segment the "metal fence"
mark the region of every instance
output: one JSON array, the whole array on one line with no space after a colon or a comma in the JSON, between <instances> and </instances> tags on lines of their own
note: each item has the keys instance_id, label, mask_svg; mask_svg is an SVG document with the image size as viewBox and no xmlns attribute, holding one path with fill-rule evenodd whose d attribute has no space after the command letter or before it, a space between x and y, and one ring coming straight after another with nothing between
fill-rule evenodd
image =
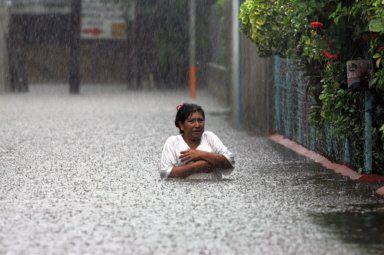
<instances>
[{"instance_id":1,"label":"metal fence","mask_svg":"<svg viewBox=\"0 0 384 255\"><path fill-rule=\"evenodd\" d=\"M367 92L360 94L361 99L364 103L361 107L361 121L364 128L364 134L358 137L349 137L343 141L338 141L332 138L332 127L331 123L320 130L315 128L310 119L310 107L316 98L308 92L308 87L310 80L303 70L300 69L295 62L289 59L276 56L274 60L274 127L273 131L293 140L307 148L316 151L333 160L351 165L368 173L372 173L372 121L371 116L372 100L372 96ZM359 140L364 146L364 158L360 159L353 156L356 150L362 148L356 148L350 144L352 139Z\"/></svg>"}]
</instances>

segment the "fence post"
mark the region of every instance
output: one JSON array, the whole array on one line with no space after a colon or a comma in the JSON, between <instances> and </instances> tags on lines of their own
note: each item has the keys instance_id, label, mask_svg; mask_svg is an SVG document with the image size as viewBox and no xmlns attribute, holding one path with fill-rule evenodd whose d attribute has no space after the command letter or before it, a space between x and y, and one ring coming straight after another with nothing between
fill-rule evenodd
<instances>
[{"instance_id":1,"label":"fence post","mask_svg":"<svg viewBox=\"0 0 384 255\"><path fill-rule=\"evenodd\" d=\"M274 119L275 132L281 132L281 113L280 109L281 95L281 60L279 56L274 56L274 84L275 88L274 95L274 106L275 110Z\"/></svg>"},{"instance_id":2,"label":"fence post","mask_svg":"<svg viewBox=\"0 0 384 255\"><path fill-rule=\"evenodd\" d=\"M373 100L372 94L368 91L366 92L365 93L365 112L364 117L365 115L364 134L364 152L365 156L364 165L364 172L368 174L372 174L372 117L371 113Z\"/></svg>"},{"instance_id":3,"label":"fence post","mask_svg":"<svg viewBox=\"0 0 384 255\"><path fill-rule=\"evenodd\" d=\"M291 62L289 58L287 58L286 63L286 110L287 110L286 115L285 131L285 135L289 138L292 138L291 127L292 120L291 116L292 111L291 106L292 108L292 82L290 70L291 64Z\"/></svg>"},{"instance_id":4,"label":"fence post","mask_svg":"<svg viewBox=\"0 0 384 255\"><path fill-rule=\"evenodd\" d=\"M331 155L332 151L332 141L330 136L332 131L332 125L331 127L329 123L327 124L326 125L324 131L325 137L325 141L326 151L327 155Z\"/></svg>"},{"instance_id":5,"label":"fence post","mask_svg":"<svg viewBox=\"0 0 384 255\"><path fill-rule=\"evenodd\" d=\"M348 138L345 139L344 148L344 159L343 159L345 163L352 163L349 161L351 161L350 157L349 144Z\"/></svg>"},{"instance_id":6,"label":"fence post","mask_svg":"<svg viewBox=\"0 0 384 255\"><path fill-rule=\"evenodd\" d=\"M316 148L316 130L315 128L311 126L310 129L310 149L314 151Z\"/></svg>"},{"instance_id":7,"label":"fence post","mask_svg":"<svg viewBox=\"0 0 384 255\"><path fill-rule=\"evenodd\" d=\"M302 99L303 92L302 94L303 73L302 71L298 71L295 75L296 78L295 81L297 88L297 140L299 144L303 144L302 129L303 118L303 114L302 109L303 111L303 97ZM297 70L295 69L294 69L295 71Z\"/></svg>"}]
</instances>

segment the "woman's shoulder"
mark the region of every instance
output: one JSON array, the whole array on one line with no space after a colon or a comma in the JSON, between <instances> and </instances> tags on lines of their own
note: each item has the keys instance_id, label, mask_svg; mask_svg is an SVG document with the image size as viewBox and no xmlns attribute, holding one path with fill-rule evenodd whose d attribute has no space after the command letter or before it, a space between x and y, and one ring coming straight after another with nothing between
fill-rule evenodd
<instances>
[{"instance_id":1,"label":"woman's shoulder","mask_svg":"<svg viewBox=\"0 0 384 255\"><path fill-rule=\"evenodd\" d=\"M215 135L214 132L210 131L204 131L203 136L205 136L207 138L213 137L217 137L216 133Z\"/></svg>"},{"instance_id":2,"label":"woman's shoulder","mask_svg":"<svg viewBox=\"0 0 384 255\"><path fill-rule=\"evenodd\" d=\"M165 143L168 144L175 144L180 142L181 135L176 135L168 137Z\"/></svg>"}]
</instances>

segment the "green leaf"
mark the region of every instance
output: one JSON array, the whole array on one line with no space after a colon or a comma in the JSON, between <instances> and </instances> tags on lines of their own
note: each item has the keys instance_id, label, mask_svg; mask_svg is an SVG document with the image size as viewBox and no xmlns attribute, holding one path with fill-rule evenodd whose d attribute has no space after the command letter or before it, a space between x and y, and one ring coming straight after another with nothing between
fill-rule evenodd
<instances>
[{"instance_id":1,"label":"green leaf","mask_svg":"<svg viewBox=\"0 0 384 255\"><path fill-rule=\"evenodd\" d=\"M376 83L378 79L377 77L371 80L369 86L370 84L370 87L374 86Z\"/></svg>"},{"instance_id":2,"label":"green leaf","mask_svg":"<svg viewBox=\"0 0 384 255\"><path fill-rule=\"evenodd\" d=\"M372 32L383 32L384 30L384 20L381 18L376 18L372 20L371 20L369 24L369 30Z\"/></svg>"}]
</instances>

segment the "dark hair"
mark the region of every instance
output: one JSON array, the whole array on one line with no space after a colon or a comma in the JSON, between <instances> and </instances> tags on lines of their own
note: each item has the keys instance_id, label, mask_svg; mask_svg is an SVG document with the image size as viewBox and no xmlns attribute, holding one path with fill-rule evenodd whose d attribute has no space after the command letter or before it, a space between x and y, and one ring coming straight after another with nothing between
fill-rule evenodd
<instances>
[{"instance_id":1,"label":"dark hair","mask_svg":"<svg viewBox=\"0 0 384 255\"><path fill-rule=\"evenodd\" d=\"M179 130L180 134L184 133L183 132L180 128L179 123L184 123L185 120L193 113L198 112L202 114L204 119L205 119L205 115L204 111L201 106L194 104L183 103L178 109L175 119L175 126L180 129Z\"/></svg>"}]
</instances>

